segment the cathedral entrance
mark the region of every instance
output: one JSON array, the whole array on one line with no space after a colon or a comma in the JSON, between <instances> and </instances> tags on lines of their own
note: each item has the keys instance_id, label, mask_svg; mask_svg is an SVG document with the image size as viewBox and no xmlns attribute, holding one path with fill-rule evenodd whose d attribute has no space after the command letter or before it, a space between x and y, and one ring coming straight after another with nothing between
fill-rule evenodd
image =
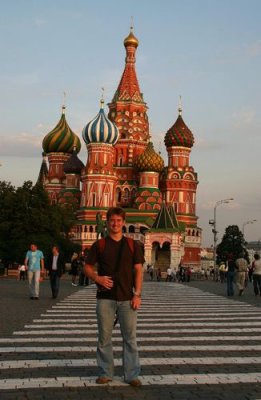
<instances>
[{"instance_id":1,"label":"cathedral entrance","mask_svg":"<svg viewBox=\"0 0 261 400\"><path fill-rule=\"evenodd\" d=\"M161 248L159 243L157 242L153 242L152 247L152 263L154 266L154 271L158 268L160 268L162 272L165 272L170 265L170 243L168 242L164 242L163 246Z\"/></svg>"}]
</instances>

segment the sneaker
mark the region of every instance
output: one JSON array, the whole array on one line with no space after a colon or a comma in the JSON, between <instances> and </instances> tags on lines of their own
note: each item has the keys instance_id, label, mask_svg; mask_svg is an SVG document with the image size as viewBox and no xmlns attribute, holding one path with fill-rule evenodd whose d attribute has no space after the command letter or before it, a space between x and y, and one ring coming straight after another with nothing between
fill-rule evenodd
<instances>
[{"instance_id":1,"label":"sneaker","mask_svg":"<svg viewBox=\"0 0 261 400\"><path fill-rule=\"evenodd\" d=\"M99 384L106 384L112 381L112 379L107 377L101 376L102 377L98 377L96 380L96 383Z\"/></svg>"},{"instance_id":2,"label":"sneaker","mask_svg":"<svg viewBox=\"0 0 261 400\"><path fill-rule=\"evenodd\" d=\"M137 378L135 379L134 379L129 382L128 382L130 386L137 387L143 386L142 385L141 381Z\"/></svg>"}]
</instances>

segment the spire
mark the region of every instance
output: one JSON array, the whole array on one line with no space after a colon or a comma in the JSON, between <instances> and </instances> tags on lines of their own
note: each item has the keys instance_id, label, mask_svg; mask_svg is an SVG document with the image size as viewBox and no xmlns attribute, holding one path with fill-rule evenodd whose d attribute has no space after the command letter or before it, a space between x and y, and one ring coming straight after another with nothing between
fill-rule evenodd
<instances>
[{"instance_id":1,"label":"spire","mask_svg":"<svg viewBox=\"0 0 261 400\"><path fill-rule=\"evenodd\" d=\"M133 31L133 26L131 26L129 35L124 39L124 45L126 49L125 68L118 87L113 98L112 102L118 101L134 101L138 103L144 103L142 94L140 91L138 80L136 75L136 71L135 66L136 61L135 57L136 49L138 46L138 39L134 36Z\"/></svg>"},{"instance_id":2,"label":"spire","mask_svg":"<svg viewBox=\"0 0 261 400\"><path fill-rule=\"evenodd\" d=\"M181 117L182 114L182 107L181 94L179 97L179 103L178 112Z\"/></svg>"},{"instance_id":3,"label":"spire","mask_svg":"<svg viewBox=\"0 0 261 400\"><path fill-rule=\"evenodd\" d=\"M153 230L170 231L177 231L179 230L177 225L174 222L172 218L166 205L165 201L163 201L162 206L153 225L151 229Z\"/></svg>"},{"instance_id":4,"label":"spire","mask_svg":"<svg viewBox=\"0 0 261 400\"><path fill-rule=\"evenodd\" d=\"M101 95L100 106L101 109L104 109L104 91L105 91L104 87L101 87L102 93Z\"/></svg>"},{"instance_id":5,"label":"spire","mask_svg":"<svg viewBox=\"0 0 261 400\"><path fill-rule=\"evenodd\" d=\"M38 177L37 182L38 183L44 183L47 177L48 173L48 168L46 158L46 156L44 152L42 154L42 161Z\"/></svg>"},{"instance_id":6,"label":"spire","mask_svg":"<svg viewBox=\"0 0 261 400\"><path fill-rule=\"evenodd\" d=\"M62 110L62 114L65 115L66 103L66 92L63 92L63 101Z\"/></svg>"}]
</instances>

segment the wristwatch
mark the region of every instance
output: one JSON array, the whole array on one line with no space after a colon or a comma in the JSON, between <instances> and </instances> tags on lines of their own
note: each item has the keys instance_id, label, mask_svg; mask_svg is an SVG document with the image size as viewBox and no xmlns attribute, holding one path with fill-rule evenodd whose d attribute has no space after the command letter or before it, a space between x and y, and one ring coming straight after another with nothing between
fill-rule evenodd
<instances>
[{"instance_id":1,"label":"wristwatch","mask_svg":"<svg viewBox=\"0 0 261 400\"><path fill-rule=\"evenodd\" d=\"M141 292L134 291L133 294L138 297L141 297Z\"/></svg>"}]
</instances>

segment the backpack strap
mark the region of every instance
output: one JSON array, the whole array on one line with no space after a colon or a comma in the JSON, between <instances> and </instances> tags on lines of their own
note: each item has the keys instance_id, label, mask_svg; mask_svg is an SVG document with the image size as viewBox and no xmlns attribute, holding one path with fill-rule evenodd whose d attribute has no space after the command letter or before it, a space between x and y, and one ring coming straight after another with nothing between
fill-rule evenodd
<instances>
[{"instance_id":1,"label":"backpack strap","mask_svg":"<svg viewBox=\"0 0 261 400\"><path fill-rule=\"evenodd\" d=\"M99 254L102 254L104 252L105 246L105 238L102 238L98 240L97 243L98 248L99 252Z\"/></svg>"},{"instance_id":2,"label":"backpack strap","mask_svg":"<svg viewBox=\"0 0 261 400\"><path fill-rule=\"evenodd\" d=\"M134 246L135 244L133 239L129 237L126 237L129 248L133 256L134 252Z\"/></svg>"}]
</instances>

